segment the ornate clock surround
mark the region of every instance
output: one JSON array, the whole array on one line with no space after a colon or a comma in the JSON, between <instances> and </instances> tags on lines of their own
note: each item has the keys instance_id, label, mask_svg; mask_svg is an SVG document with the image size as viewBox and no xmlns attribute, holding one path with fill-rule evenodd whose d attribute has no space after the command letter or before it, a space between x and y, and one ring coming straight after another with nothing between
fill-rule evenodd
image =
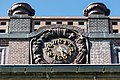
<instances>
[{"instance_id":1,"label":"ornate clock surround","mask_svg":"<svg viewBox=\"0 0 120 80\"><path fill-rule=\"evenodd\" d=\"M32 38L30 42L31 46L31 63L34 64L84 64L88 63L87 60L86 54L87 56L88 52L88 46L87 46L88 44L87 37L83 36L83 29L80 28L75 26L61 25L53 25L49 26L46 26L40 27L41 28L34 32L35 36L33 37Z\"/></svg>"}]
</instances>

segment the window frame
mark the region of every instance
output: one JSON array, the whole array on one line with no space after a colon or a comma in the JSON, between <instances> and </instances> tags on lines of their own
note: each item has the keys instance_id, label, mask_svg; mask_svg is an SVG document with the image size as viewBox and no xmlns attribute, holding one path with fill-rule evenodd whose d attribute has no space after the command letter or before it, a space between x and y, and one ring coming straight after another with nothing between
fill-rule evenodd
<instances>
[{"instance_id":1,"label":"window frame","mask_svg":"<svg viewBox=\"0 0 120 80\"><path fill-rule=\"evenodd\" d=\"M120 64L120 46L116 46L114 47L115 53L113 53L117 55L117 58L116 59L118 64Z\"/></svg>"},{"instance_id":2,"label":"window frame","mask_svg":"<svg viewBox=\"0 0 120 80\"><path fill-rule=\"evenodd\" d=\"M0 34L2 34L6 33L6 29L1 29L0 28ZM1 32L1 31L3 31L5 32Z\"/></svg>"},{"instance_id":3,"label":"window frame","mask_svg":"<svg viewBox=\"0 0 120 80\"><path fill-rule=\"evenodd\" d=\"M62 21L57 21L56 24L62 24Z\"/></svg>"},{"instance_id":4,"label":"window frame","mask_svg":"<svg viewBox=\"0 0 120 80\"><path fill-rule=\"evenodd\" d=\"M6 29L0 29L0 30L4 30L6 32L0 32L0 34L7 34L8 32L8 30Z\"/></svg>"},{"instance_id":5,"label":"window frame","mask_svg":"<svg viewBox=\"0 0 120 80\"><path fill-rule=\"evenodd\" d=\"M7 49L6 51L7 47L0 47L0 49L2 52L1 53L1 57L0 55L1 59L0 64L5 64L6 63L6 59Z\"/></svg>"},{"instance_id":6,"label":"window frame","mask_svg":"<svg viewBox=\"0 0 120 80\"><path fill-rule=\"evenodd\" d=\"M115 34L119 33L119 30L117 29L113 29L113 34ZM115 32L116 31L118 32Z\"/></svg>"},{"instance_id":7,"label":"window frame","mask_svg":"<svg viewBox=\"0 0 120 80\"><path fill-rule=\"evenodd\" d=\"M85 23L84 21L80 21L79 20L78 25L82 26L86 24Z\"/></svg>"},{"instance_id":8,"label":"window frame","mask_svg":"<svg viewBox=\"0 0 120 80\"><path fill-rule=\"evenodd\" d=\"M7 25L7 22L5 21L1 21L0 24L2 26ZM4 23L5 23L5 24L4 25Z\"/></svg>"},{"instance_id":9,"label":"window frame","mask_svg":"<svg viewBox=\"0 0 120 80\"><path fill-rule=\"evenodd\" d=\"M67 24L68 25L73 25L73 22L74 21L68 21ZM71 24L71 23L72 23L72 24Z\"/></svg>"},{"instance_id":10,"label":"window frame","mask_svg":"<svg viewBox=\"0 0 120 80\"><path fill-rule=\"evenodd\" d=\"M41 22L40 21L36 21L35 20L34 25L37 26L41 25Z\"/></svg>"},{"instance_id":11,"label":"window frame","mask_svg":"<svg viewBox=\"0 0 120 80\"><path fill-rule=\"evenodd\" d=\"M51 21L47 21L46 20L45 25L51 25L53 23Z\"/></svg>"},{"instance_id":12,"label":"window frame","mask_svg":"<svg viewBox=\"0 0 120 80\"><path fill-rule=\"evenodd\" d=\"M112 24L113 25L118 25L118 22L113 21Z\"/></svg>"}]
</instances>

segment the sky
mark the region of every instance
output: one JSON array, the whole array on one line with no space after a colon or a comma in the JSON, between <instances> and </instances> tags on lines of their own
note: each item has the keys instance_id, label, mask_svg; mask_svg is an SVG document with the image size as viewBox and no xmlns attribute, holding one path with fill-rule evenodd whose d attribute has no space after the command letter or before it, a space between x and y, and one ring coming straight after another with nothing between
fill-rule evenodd
<instances>
[{"instance_id":1,"label":"sky","mask_svg":"<svg viewBox=\"0 0 120 80\"><path fill-rule=\"evenodd\" d=\"M24 2L30 4L35 11L35 16L83 16L83 11L90 3L97 2L101 2L105 4L110 10L111 11L110 16L120 16L120 0L1 0L0 3L0 17L3 16L8 16L7 12L10 7L15 3L20 2Z\"/></svg>"}]
</instances>

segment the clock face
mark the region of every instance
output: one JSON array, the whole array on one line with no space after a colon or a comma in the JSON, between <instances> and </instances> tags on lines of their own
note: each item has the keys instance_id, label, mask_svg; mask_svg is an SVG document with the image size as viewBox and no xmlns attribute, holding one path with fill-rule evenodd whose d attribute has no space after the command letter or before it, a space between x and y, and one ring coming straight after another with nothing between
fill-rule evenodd
<instances>
[{"instance_id":1,"label":"clock face","mask_svg":"<svg viewBox=\"0 0 120 80\"><path fill-rule=\"evenodd\" d=\"M80 63L84 63L86 58L85 56L86 54L86 42L85 38L81 37L83 36L77 33L80 33L75 31L74 30L58 28L52 28L54 29L47 30L43 32L38 36L32 39L31 43L32 47L31 46L32 52L32 56L34 57L32 57L34 65L35 64L71 64L71 63L75 64Z\"/></svg>"},{"instance_id":2,"label":"clock face","mask_svg":"<svg viewBox=\"0 0 120 80\"><path fill-rule=\"evenodd\" d=\"M44 59L48 61L48 63L68 63L72 62L76 54L76 47L73 41L69 40L70 39L59 38L58 39L54 39L49 42L43 43L45 44L45 48L43 48L43 55Z\"/></svg>"}]
</instances>

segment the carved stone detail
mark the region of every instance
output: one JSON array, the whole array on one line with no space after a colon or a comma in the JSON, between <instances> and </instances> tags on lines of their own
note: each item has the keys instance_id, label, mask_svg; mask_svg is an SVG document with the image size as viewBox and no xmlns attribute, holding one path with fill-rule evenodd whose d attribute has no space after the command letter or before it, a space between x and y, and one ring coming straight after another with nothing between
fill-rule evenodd
<instances>
[{"instance_id":1,"label":"carved stone detail","mask_svg":"<svg viewBox=\"0 0 120 80\"><path fill-rule=\"evenodd\" d=\"M32 58L32 64L85 64L86 62L87 47L86 46L86 39L83 35L78 32L74 30L63 28L51 28L53 29L49 29L36 36L36 37L31 40Z\"/></svg>"}]
</instances>

